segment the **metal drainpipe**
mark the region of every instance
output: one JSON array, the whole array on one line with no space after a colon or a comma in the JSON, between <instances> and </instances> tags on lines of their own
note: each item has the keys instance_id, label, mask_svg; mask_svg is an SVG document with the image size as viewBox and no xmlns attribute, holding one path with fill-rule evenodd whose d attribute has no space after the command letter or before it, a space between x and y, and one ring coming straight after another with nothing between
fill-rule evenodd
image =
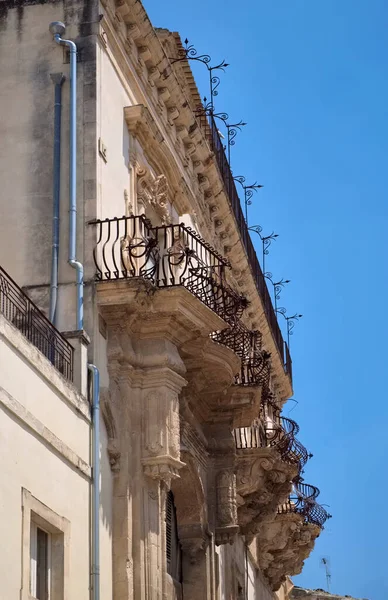
<instances>
[{"instance_id":1,"label":"metal drainpipe","mask_svg":"<svg viewBox=\"0 0 388 600\"><path fill-rule=\"evenodd\" d=\"M69 254L68 261L71 266L76 269L77 282L77 330L83 330L83 265L76 258L76 223L77 211L76 178L77 145L76 132L76 106L77 48L74 42L61 38L66 26L60 22L52 22L49 27L56 43L68 46L70 51L70 154L69 177ZM99 517L100 495L99 483L100 477L100 432L99 369L93 364L88 364L88 370L92 372L93 380L92 405L92 458L93 480L92 505L92 558L91 573L93 593L93 600L100 600L100 542Z\"/></svg>"},{"instance_id":2,"label":"metal drainpipe","mask_svg":"<svg viewBox=\"0 0 388 600\"><path fill-rule=\"evenodd\" d=\"M91 572L93 596L93 600L100 600L100 537L99 518L100 496L100 410L99 391L100 387L99 380L99 369L93 364L88 364L88 368L93 377L92 396L92 454L93 476L92 505L92 563Z\"/></svg>"},{"instance_id":3,"label":"metal drainpipe","mask_svg":"<svg viewBox=\"0 0 388 600\"><path fill-rule=\"evenodd\" d=\"M77 330L83 330L83 299L84 271L83 266L76 258L76 231L77 209L76 171L77 163L76 115L77 81L77 49L76 45L73 41L61 38L61 36L65 31L65 25L60 22L54 22L50 24L49 29L53 36L56 43L67 46L70 52L70 154L69 177L69 249L68 262L76 271L77 300L76 311Z\"/></svg>"},{"instance_id":4,"label":"metal drainpipe","mask_svg":"<svg viewBox=\"0 0 388 600\"><path fill-rule=\"evenodd\" d=\"M51 74L51 78L55 86L54 121L54 141L53 164L53 209L52 242L51 274L50 289L50 302L49 317L51 322L56 326L57 324L57 316L56 312L58 291L58 266L59 244L59 229L60 207L60 167L61 127L62 86L65 80L65 76L61 73Z\"/></svg>"}]
</instances>

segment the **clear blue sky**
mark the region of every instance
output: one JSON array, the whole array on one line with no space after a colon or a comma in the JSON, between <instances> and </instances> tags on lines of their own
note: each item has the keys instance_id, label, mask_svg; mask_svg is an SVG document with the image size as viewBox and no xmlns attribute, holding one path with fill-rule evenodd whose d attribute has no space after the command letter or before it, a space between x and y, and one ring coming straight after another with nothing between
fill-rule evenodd
<instances>
[{"instance_id":1,"label":"clear blue sky","mask_svg":"<svg viewBox=\"0 0 388 600\"><path fill-rule=\"evenodd\" d=\"M281 303L291 313L297 311L305 315L295 328L291 343L294 366L294 396L299 403L290 414L301 424L300 438L315 455L306 468L305 480L321 488L321 502L329 504L334 518L328 523L296 584L314 588L325 587L324 571L319 563L322 556L331 557L332 592L373 600L388 600L388 514L386 506L388 492L387 441L388 410L386 402L387 277L388 73L388 0L198 0L188 3L177 0L143 0L154 25L178 31L202 53L210 54L214 63L224 58L231 64L223 76L216 107L228 113L233 121L243 119L249 124L237 139L232 158L233 173L245 175L249 183L257 180L265 186L255 197L250 212L250 224L262 224L265 234L275 230L279 235L266 262L276 278L286 277L293 281L282 294ZM203 94L207 94L204 73L197 70ZM294 406L290 402L285 409L285 414Z\"/></svg>"}]
</instances>

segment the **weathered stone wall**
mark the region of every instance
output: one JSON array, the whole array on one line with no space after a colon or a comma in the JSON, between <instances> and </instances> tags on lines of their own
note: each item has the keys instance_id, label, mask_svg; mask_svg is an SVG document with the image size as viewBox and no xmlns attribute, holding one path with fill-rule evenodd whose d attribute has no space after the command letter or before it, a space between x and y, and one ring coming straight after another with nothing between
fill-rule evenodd
<instances>
[{"instance_id":1,"label":"weathered stone wall","mask_svg":"<svg viewBox=\"0 0 388 600\"><path fill-rule=\"evenodd\" d=\"M61 20L67 25L66 36L76 41L79 51L77 88L78 122L78 170L77 185L78 207L78 256L82 262L84 258L84 221L95 216L96 190L96 84L95 31L98 20L98 2L91 0L45 2L0 0L0 76L2 83L0 95L0 136L3 141L0 151L1 209L0 230L0 263L21 286L32 286L30 293L44 309L48 306L48 286L50 275L52 219L54 91L51 74L62 73L67 77L63 86L61 172L60 248L59 273L60 284L58 305L59 327L63 330L74 330L75 298L75 272L67 265L68 226L69 68L67 51L55 43L48 28L52 21Z\"/></svg>"}]
</instances>

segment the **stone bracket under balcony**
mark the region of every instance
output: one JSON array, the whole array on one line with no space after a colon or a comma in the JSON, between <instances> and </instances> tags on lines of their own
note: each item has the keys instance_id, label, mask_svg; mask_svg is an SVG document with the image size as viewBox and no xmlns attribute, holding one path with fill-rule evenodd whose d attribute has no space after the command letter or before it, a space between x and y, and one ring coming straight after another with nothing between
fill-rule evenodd
<instances>
[{"instance_id":1,"label":"stone bracket under balcony","mask_svg":"<svg viewBox=\"0 0 388 600\"><path fill-rule=\"evenodd\" d=\"M241 528L241 532L249 538L253 537L257 532L261 522L275 517L279 503L286 499L291 489L291 481L295 474L295 468L281 460L275 449L267 447L246 449L237 449L237 483L238 505L238 522Z\"/></svg>"},{"instance_id":2,"label":"stone bracket under balcony","mask_svg":"<svg viewBox=\"0 0 388 600\"><path fill-rule=\"evenodd\" d=\"M258 560L260 567L272 590L276 591L288 576L296 575L300 573L303 567L304 560L308 557L313 549L315 541L322 529L313 524L305 523L302 515L295 513L289 514L278 514L273 521L262 523L259 529L257 538Z\"/></svg>"},{"instance_id":3,"label":"stone bracket under balcony","mask_svg":"<svg viewBox=\"0 0 388 600\"><path fill-rule=\"evenodd\" d=\"M187 342L208 336L213 331L217 328L222 328L226 326L223 320L184 287L176 287L157 289L148 281L141 279L130 279L126 280L105 281L97 286L97 299L103 318L112 324L123 326L144 338L153 338L157 337L169 340L178 347Z\"/></svg>"},{"instance_id":4,"label":"stone bracket under balcony","mask_svg":"<svg viewBox=\"0 0 388 600\"><path fill-rule=\"evenodd\" d=\"M181 348L180 353L187 369L186 376L189 383L187 391L192 398L192 409L202 422L222 422L229 423L230 427L237 427L250 424L260 409L261 397L261 386L239 386L234 383L236 374L241 366L241 361L234 351L226 346L216 343L211 339L198 338L196 342L191 340Z\"/></svg>"}]
</instances>

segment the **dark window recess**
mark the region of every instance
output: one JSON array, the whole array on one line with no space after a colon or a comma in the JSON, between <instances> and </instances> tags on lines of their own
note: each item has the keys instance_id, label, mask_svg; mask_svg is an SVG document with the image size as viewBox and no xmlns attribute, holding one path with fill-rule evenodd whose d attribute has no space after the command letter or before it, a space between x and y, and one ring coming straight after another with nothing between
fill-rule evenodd
<instances>
[{"instance_id":1,"label":"dark window recess","mask_svg":"<svg viewBox=\"0 0 388 600\"><path fill-rule=\"evenodd\" d=\"M44 531L38 528L37 532L37 593L36 598L44 600L48 597L48 534Z\"/></svg>"},{"instance_id":2,"label":"dark window recess","mask_svg":"<svg viewBox=\"0 0 388 600\"><path fill-rule=\"evenodd\" d=\"M166 500L166 547L167 569L168 574L173 578L175 582L182 583L182 555L181 548L178 536L178 532L176 512L173 493L169 490Z\"/></svg>"}]
</instances>

